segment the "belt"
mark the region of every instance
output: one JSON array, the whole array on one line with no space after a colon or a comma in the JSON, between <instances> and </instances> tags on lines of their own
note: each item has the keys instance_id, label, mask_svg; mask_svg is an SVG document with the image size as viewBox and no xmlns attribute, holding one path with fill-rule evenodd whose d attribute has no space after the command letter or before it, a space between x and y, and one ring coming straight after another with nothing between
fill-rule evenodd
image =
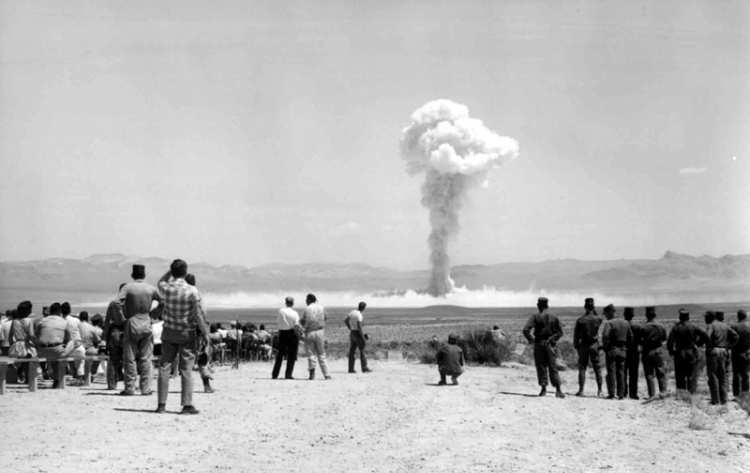
<instances>
[{"instance_id":1,"label":"belt","mask_svg":"<svg viewBox=\"0 0 750 473\"><path fill-rule=\"evenodd\" d=\"M63 345L63 343L61 342L60 343L46 344L38 344L38 347L43 348L52 348L57 347Z\"/></svg>"}]
</instances>

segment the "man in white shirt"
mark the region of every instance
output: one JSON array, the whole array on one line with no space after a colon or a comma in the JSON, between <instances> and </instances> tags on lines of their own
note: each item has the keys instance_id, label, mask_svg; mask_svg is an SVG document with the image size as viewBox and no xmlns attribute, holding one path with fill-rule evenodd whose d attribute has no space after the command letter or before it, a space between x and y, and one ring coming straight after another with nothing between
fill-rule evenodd
<instances>
[{"instance_id":1,"label":"man in white shirt","mask_svg":"<svg viewBox=\"0 0 750 473\"><path fill-rule=\"evenodd\" d=\"M324 329L326 320L325 309L317 300L315 294L308 294L306 298L307 307L304 310L301 319L301 324L305 331L305 342L308 355L309 379L313 380L315 377L316 364L320 364L321 370L326 380L331 379L328 373L328 369L326 361Z\"/></svg>"},{"instance_id":2,"label":"man in white shirt","mask_svg":"<svg viewBox=\"0 0 750 473\"><path fill-rule=\"evenodd\" d=\"M293 369L296 361L299 343L299 339L294 327L299 325L299 314L293 309L294 301L293 297L285 297L285 307L280 309L277 316L278 342L278 350L272 372L272 378L277 380L281 367L283 358L286 357L287 361L285 373L285 379L293 379Z\"/></svg>"},{"instance_id":3,"label":"man in white shirt","mask_svg":"<svg viewBox=\"0 0 750 473\"><path fill-rule=\"evenodd\" d=\"M360 359L362 372L365 373L372 371L367 367L367 362L365 352L366 341L364 336L363 327L363 316L362 312L366 309L366 302L359 302L358 308L350 312L345 319L345 324L350 331L350 346L348 358L349 369L348 373L356 373L354 368L355 362L355 355L358 348L360 352Z\"/></svg>"}]
</instances>

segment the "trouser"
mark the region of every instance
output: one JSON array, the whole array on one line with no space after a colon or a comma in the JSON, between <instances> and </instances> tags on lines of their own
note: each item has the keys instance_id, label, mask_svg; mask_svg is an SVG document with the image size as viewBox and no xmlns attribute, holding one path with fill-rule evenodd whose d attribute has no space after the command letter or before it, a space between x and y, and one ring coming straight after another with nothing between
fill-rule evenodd
<instances>
[{"instance_id":1,"label":"trouser","mask_svg":"<svg viewBox=\"0 0 750 473\"><path fill-rule=\"evenodd\" d=\"M732 354L732 369L733 371L732 386L733 395L736 397L743 393L750 391L750 350L742 352L735 352L733 349Z\"/></svg>"},{"instance_id":2,"label":"trouser","mask_svg":"<svg viewBox=\"0 0 750 473\"><path fill-rule=\"evenodd\" d=\"M77 378L82 378L84 374L84 368L86 352L85 348L81 345L74 349L70 356L74 357L76 360L71 363L70 370Z\"/></svg>"},{"instance_id":3,"label":"trouser","mask_svg":"<svg viewBox=\"0 0 750 473\"><path fill-rule=\"evenodd\" d=\"M616 347L609 350L606 354L607 375L606 375L608 394L611 397L617 396L618 398L622 398L626 396L625 381L626 348L622 347Z\"/></svg>"},{"instance_id":4,"label":"trouser","mask_svg":"<svg viewBox=\"0 0 750 473\"><path fill-rule=\"evenodd\" d=\"M639 363L639 353L637 348L631 348L627 350L625 366L625 390L628 394L630 398L638 398L638 385Z\"/></svg>"},{"instance_id":5,"label":"trouser","mask_svg":"<svg viewBox=\"0 0 750 473\"><path fill-rule=\"evenodd\" d=\"M107 372L107 379L108 389L115 389L119 380L123 378L123 351L122 342L123 332L119 329L113 328L110 333L107 343L109 360Z\"/></svg>"},{"instance_id":6,"label":"trouser","mask_svg":"<svg viewBox=\"0 0 750 473\"><path fill-rule=\"evenodd\" d=\"M602 385L602 377L599 356L599 347L598 343L591 344L593 345L578 348L578 372L579 390L583 391L585 385L586 373L589 363L590 363L594 371L598 389L600 392Z\"/></svg>"},{"instance_id":7,"label":"trouser","mask_svg":"<svg viewBox=\"0 0 750 473\"><path fill-rule=\"evenodd\" d=\"M294 329L287 330L279 330L278 349L272 372L272 378L277 380L284 357L287 360L285 374L285 378L292 378L294 366L296 361L299 343L299 339Z\"/></svg>"},{"instance_id":8,"label":"trouser","mask_svg":"<svg viewBox=\"0 0 750 473\"><path fill-rule=\"evenodd\" d=\"M324 329L318 329L310 332L306 334L305 342L308 355L308 368L313 371L319 362L323 376L328 376L328 369L326 361L326 356L324 344Z\"/></svg>"},{"instance_id":9,"label":"trouser","mask_svg":"<svg viewBox=\"0 0 750 473\"><path fill-rule=\"evenodd\" d=\"M696 349L683 349L675 351L674 358L674 364L676 389L681 390L687 390L692 394L696 392L697 388L697 380L696 371L698 358Z\"/></svg>"},{"instance_id":10,"label":"trouser","mask_svg":"<svg viewBox=\"0 0 750 473\"><path fill-rule=\"evenodd\" d=\"M658 383L659 393L666 393L666 378L664 364L664 357L662 347L645 351L642 355L642 361L647 384L649 398L655 396L656 392L655 379Z\"/></svg>"},{"instance_id":11,"label":"trouser","mask_svg":"<svg viewBox=\"0 0 750 473\"><path fill-rule=\"evenodd\" d=\"M162 339L162 355L159 362L158 393L158 404L165 404L167 399L171 370L172 366L179 353L179 368L181 376L181 406L187 406L192 405L193 384L192 377L193 368L196 356L195 341L193 338L183 343L173 343Z\"/></svg>"},{"instance_id":12,"label":"trouser","mask_svg":"<svg viewBox=\"0 0 750 473\"><path fill-rule=\"evenodd\" d=\"M139 385L141 393L147 393L151 391L151 379L153 344L153 339L150 333L138 337L128 334L124 337L123 350L124 377L125 391L134 392L137 377L140 373L140 380Z\"/></svg>"},{"instance_id":13,"label":"trouser","mask_svg":"<svg viewBox=\"0 0 750 473\"><path fill-rule=\"evenodd\" d=\"M66 345L62 344L54 347L38 347L38 357L47 359L47 365L48 373L53 380L58 383L65 381L59 378L58 374L62 374L64 378L65 370L60 368L60 364L66 362L58 362L57 359L64 357Z\"/></svg>"},{"instance_id":14,"label":"trouser","mask_svg":"<svg viewBox=\"0 0 750 473\"><path fill-rule=\"evenodd\" d=\"M355 356L357 350L359 350L361 367L362 371L367 370L367 361L365 351L366 342L362 333L360 330L350 330L350 347L348 357L348 366L349 372L354 372Z\"/></svg>"},{"instance_id":15,"label":"trouser","mask_svg":"<svg viewBox=\"0 0 750 473\"><path fill-rule=\"evenodd\" d=\"M548 383L548 374L551 384L558 389L560 385L560 380L556 363L556 349L545 342L540 343L535 343L534 348L534 358L538 380L538 384L543 387L546 387Z\"/></svg>"},{"instance_id":16,"label":"trouser","mask_svg":"<svg viewBox=\"0 0 750 473\"><path fill-rule=\"evenodd\" d=\"M720 403L724 405L727 401L728 381L728 375L729 361L728 350L724 348L712 348L707 359L708 381L712 404Z\"/></svg>"},{"instance_id":17,"label":"trouser","mask_svg":"<svg viewBox=\"0 0 750 473\"><path fill-rule=\"evenodd\" d=\"M462 373L463 372L455 372L446 370L442 368L439 368L440 382L442 383L446 383L446 376L451 376L453 382L455 382L457 379Z\"/></svg>"}]
</instances>

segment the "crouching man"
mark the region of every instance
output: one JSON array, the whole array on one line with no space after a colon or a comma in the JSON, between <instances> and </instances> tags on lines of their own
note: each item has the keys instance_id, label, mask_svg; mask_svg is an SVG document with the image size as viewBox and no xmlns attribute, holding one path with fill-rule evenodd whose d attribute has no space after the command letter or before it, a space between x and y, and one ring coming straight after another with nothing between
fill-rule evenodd
<instances>
[{"instance_id":1,"label":"crouching man","mask_svg":"<svg viewBox=\"0 0 750 473\"><path fill-rule=\"evenodd\" d=\"M457 344L457 335L451 334L448 338L448 344L440 347L437 353L437 361L440 378L439 385L446 385L446 376L451 376L453 386L458 384L458 378L463 372L463 367L465 362L463 352Z\"/></svg>"}]
</instances>

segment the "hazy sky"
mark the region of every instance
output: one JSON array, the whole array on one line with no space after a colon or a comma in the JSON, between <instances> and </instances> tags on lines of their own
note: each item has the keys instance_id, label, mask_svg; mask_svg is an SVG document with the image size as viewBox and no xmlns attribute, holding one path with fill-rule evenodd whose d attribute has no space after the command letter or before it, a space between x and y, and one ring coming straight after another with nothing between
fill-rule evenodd
<instances>
[{"instance_id":1,"label":"hazy sky","mask_svg":"<svg viewBox=\"0 0 750 473\"><path fill-rule=\"evenodd\" d=\"M399 136L412 111L431 99L448 98L464 104L491 129L520 141L521 157L491 174L489 189L473 189L461 216L462 230L450 250L455 264L562 258L658 257L667 249L694 254L750 253L750 3L743 1L450 1L293 2L199 1L0 1L0 261L111 252L251 265L270 262L353 261L403 268L427 267L428 212L420 204L421 177L409 177L398 151Z\"/></svg>"}]
</instances>

